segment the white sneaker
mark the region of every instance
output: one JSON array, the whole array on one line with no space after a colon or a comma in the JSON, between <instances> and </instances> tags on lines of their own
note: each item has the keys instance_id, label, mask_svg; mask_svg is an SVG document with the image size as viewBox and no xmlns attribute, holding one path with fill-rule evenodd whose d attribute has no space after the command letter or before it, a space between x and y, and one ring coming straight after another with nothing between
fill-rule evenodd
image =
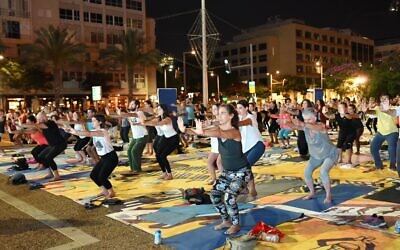
<instances>
[{"instance_id":1,"label":"white sneaker","mask_svg":"<svg viewBox=\"0 0 400 250\"><path fill-rule=\"evenodd\" d=\"M353 164L349 163L345 163L345 164L340 165L340 168L345 169L350 169L354 168Z\"/></svg>"}]
</instances>

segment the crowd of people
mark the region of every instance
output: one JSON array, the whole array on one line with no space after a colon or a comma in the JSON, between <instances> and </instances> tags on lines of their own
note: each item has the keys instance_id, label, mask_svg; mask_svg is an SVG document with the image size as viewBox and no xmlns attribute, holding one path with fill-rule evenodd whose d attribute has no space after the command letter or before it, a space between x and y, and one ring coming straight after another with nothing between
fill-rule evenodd
<instances>
[{"instance_id":1,"label":"crowd of people","mask_svg":"<svg viewBox=\"0 0 400 250\"><path fill-rule=\"evenodd\" d=\"M176 150L180 153L197 137L210 137L211 148L207 163L210 179L207 184L212 185L211 199L223 220L215 229L229 228L224 233L231 234L240 230L238 209L236 199L239 194L247 193L255 198L257 192L251 167L264 155L266 146L277 146L285 150L293 148L301 158L308 161L304 171L304 179L311 192L304 199L312 199L315 195L312 173L320 167L320 178L326 191L325 203L332 202L331 184L329 174L331 168L337 164L342 168L352 168L356 166L352 159L353 154L360 154L360 143L365 127L373 137L369 144L375 167L365 172L384 169L380 154L382 144L386 141L389 154L389 169L394 172L394 176L400 174L400 141L399 132L400 98L391 99L383 94L378 100L373 98L361 99L358 103L347 98L340 100L333 99L326 103L322 100L318 100L314 103L306 99L299 102L287 98L281 103L274 101L264 102L260 105L243 100L227 104L214 103L207 108L201 104L194 105L189 97L180 101L176 107L153 103L149 100L142 102L137 100L131 101L127 107L106 108L100 111L91 108L84 112L72 110L52 110L45 108L37 114L22 110L5 112L0 109L0 139L6 132L11 141L17 144L36 143L31 153L38 169L49 169L49 175L45 177L54 181L61 180L54 158L66 150L68 143L73 143L76 157L68 162L94 165L90 177L101 190L100 195L110 198L116 195L109 177L118 164L117 148L115 143L118 136L126 147L129 167L134 174L142 171L142 155L154 155L161 169L160 179L167 181L173 179L172 169L167 157ZM338 135L336 145L332 144L331 131L338 131ZM262 134L269 135L269 140L264 139ZM293 137L298 138L293 144Z\"/></svg>"}]
</instances>

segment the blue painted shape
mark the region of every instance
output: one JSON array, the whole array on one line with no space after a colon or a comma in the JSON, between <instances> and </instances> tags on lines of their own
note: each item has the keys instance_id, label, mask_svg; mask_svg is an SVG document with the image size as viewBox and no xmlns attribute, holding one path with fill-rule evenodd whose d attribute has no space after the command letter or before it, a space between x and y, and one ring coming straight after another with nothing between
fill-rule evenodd
<instances>
[{"instance_id":1,"label":"blue painted shape","mask_svg":"<svg viewBox=\"0 0 400 250\"><path fill-rule=\"evenodd\" d=\"M206 249L204 250L214 249L222 246L225 244L226 238L231 236L224 234L224 230L214 231L214 226L221 222L219 220L218 222L190 231L171 237L162 240L164 243L179 250L194 249L199 250ZM251 230L260 220L271 226L276 226L285 222L297 219L303 216L302 214L270 207L252 210L248 213L240 215L240 220L241 230L235 235L244 234Z\"/></svg>"},{"instance_id":2,"label":"blue painted shape","mask_svg":"<svg viewBox=\"0 0 400 250\"><path fill-rule=\"evenodd\" d=\"M333 187L332 190L333 201L329 204L324 204L325 195L325 191L320 191L316 193L316 197L310 200L304 200L301 198L287 202L282 205L285 205L305 209L317 212L321 212L334 206L344 202L366 194L376 189L368 186L360 186L349 184L340 184Z\"/></svg>"},{"instance_id":3,"label":"blue painted shape","mask_svg":"<svg viewBox=\"0 0 400 250\"><path fill-rule=\"evenodd\" d=\"M157 222L162 224L166 224L172 226L183 222L196 216L201 215L216 213L217 211L213 205L203 204L204 205L184 206L180 206L161 208L157 211L153 213L145 215L141 217L144 220ZM248 209L256 206L252 204L238 204L240 210Z\"/></svg>"}]
</instances>

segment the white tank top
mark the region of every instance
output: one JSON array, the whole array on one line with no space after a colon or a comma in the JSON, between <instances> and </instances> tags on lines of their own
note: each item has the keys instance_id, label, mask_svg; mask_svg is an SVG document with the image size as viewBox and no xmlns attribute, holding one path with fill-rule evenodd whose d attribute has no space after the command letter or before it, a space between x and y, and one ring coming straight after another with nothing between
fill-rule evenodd
<instances>
[{"instance_id":1,"label":"white tank top","mask_svg":"<svg viewBox=\"0 0 400 250\"><path fill-rule=\"evenodd\" d=\"M139 125L131 125L132 137L133 139L137 139L142 138L146 135L148 135L148 132L145 126ZM138 117L131 117L130 120L134 123L139 123L140 121ZM142 111L137 111L140 112Z\"/></svg>"},{"instance_id":2,"label":"white tank top","mask_svg":"<svg viewBox=\"0 0 400 250\"><path fill-rule=\"evenodd\" d=\"M211 141L210 140L211 146L211 152L214 153L219 153L218 146L218 138L214 137L210 137Z\"/></svg>"},{"instance_id":3,"label":"white tank top","mask_svg":"<svg viewBox=\"0 0 400 250\"><path fill-rule=\"evenodd\" d=\"M248 118L252 120L252 125L244 126L240 126L239 129L241 134L242 148L243 153L245 153L258 143L258 141L263 141L262 137L258 129L258 124L255 116L251 114L247 114L247 116L245 117L241 117L240 115L240 120L244 120Z\"/></svg>"},{"instance_id":4,"label":"white tank top","mask_svg":"<svg viewBox=\"0 0 400 250\"><path fill-rule=\"evenodd\" d=\"M100 137L94 136L93 139L93 143L96 148L97 154L100 156L102 156L111 152L114 150L109 136L105 137ZM103 129L100 131L104 131Z\"/></svg>"},{"instance_id":5,"label":"white tank top","mask_svg":"<svg viewBox=\"0 0 400 250\"><path fill-rule=\"evenodd\" d=\"M163 134L166 138L169 138L177 134L177 133L174 128L173 129L172 123L168 123L170 124L167 124L160 126L160 128Z\"/></svg>"},{"instance_id":6,"label":"white tank top","mask_svg":"<svg viewBox=\"0 0 400 250\"><path fill-rule=\"evenodd\" d=\"M162 130L161 127L162 126L155 126L156 132L157 130L157 135L159 136L163 136L164 135Z\"/></svg>"}]
</instances>

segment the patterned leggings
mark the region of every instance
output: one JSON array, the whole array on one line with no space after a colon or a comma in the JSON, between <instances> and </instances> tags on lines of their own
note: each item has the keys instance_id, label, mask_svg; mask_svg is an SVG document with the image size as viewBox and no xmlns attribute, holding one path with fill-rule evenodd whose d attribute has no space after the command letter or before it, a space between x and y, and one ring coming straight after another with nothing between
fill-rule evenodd
<instances>
[{"instance_id":1,"label":"patterned leggings","mask_svg":"<svg viewBox=\"0 0 400 250\"><path fill-rule=\"evenodd\" d=\"M211 200L213 204L221 216L224 221L228 221L230 218L233 225L239 225L239 211L236 199L240 193L247 185L250 179L251 174L251 170L248 168L243 168L236 171L232 171L224 170L214 185L211 191ZM222 196L224 196L224 200L222 200Z\"/></svg>"}]
</instances>

